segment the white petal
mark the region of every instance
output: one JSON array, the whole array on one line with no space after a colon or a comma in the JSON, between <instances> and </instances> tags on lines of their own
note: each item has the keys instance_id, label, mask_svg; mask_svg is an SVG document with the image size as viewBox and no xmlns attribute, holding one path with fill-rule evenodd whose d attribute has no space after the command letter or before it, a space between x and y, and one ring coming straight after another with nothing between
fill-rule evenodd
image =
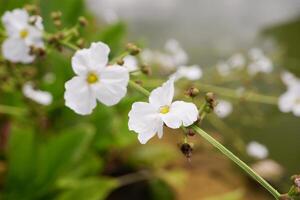
<instances>
[{"instance_id":1,"label":"white petal","mask_svg":"<svg viewBox=\"0 0 300 200\"><path fill-rule=\"evenodd\" d=\"M87 72L92 71L98 72L99 71L105 67L108 61L108 55L110 50L108 46L101 42L97 42L99 43L92 43L91 47L87 49L83 49L76 51L76 52L72 58L72 65L74 72L78 75L85 75Z\"/></svg>"},{"instance_id":2,"label":"white petal","mask_svg":"<svg viewBox=\"0 0 300 200\"><path fill-rule=\"evenodd\" d=\"M116 65L112 65L114 66L109 66L104 68L100 73L99 75L100 79L99 82L94 89L97 99L102 103L108 106L114 105L116 104L126 95L127 91L127 87L129 79L129 74L128 70L124 67Z\"/></svg>"},{"instance_id":3,"label":"white petal","mask_svg":"<svg viewBox=\"0 0 300 200\"><path fill-rule=\"evenodd\" d=\"M286 92L280 96L278 102L279 110L282 112L288 112L292 111L296 97L294 93L292 92L294 91L288 91Z\"/></svg>"},{"instance_id":4,"label":"white petal","mask_svg":"<svg viewBox=\"0 0 300 200\"><path fill-rule=\"evenodd\" d=\"M44 47L43 36L43 32L35 27L33 26L28 26L27 31L28 29L28 37L26 37L25 41L28 46L32 46L42 48Z\"/></svg>"},{"instance_id":5,"label":"white petal","mask_svg":"<svg viewBox=\"0 0 300 200\"><path fill-rule=\"evenodd\" d=\"M263 145L257 142L253 141L254 142L250 142L247 146L247 152L250 156L260 159L265 159L268 155L268 149Z\"/></svg>"},{"instance_id":6,"label":"white petal","mask_svg":"<svg viewBox=\"0 0 300 200\"><path fill-rule=\"evenodd\" d=\"M28 24L29 15L28 14L25 10L20 9L16 9L12 11L6 11L2 17L2 22L9 36L14 36L19 34L19 31L26 27Z\"/></svg>"},{"instance_id":7,"label":"white petal","mask_svg":"<svg viewBox=\"0 0 300 200\"><path fill-rule=\"evenodd\" d=\"M13 62L18 63L16 62L27 63L31 63L34 59L36 57L29 54L30 50L30 49L25 43L23 40L15 38L7 38L2 45L2 53L4 57L5 58L10 61Z\"/></svg>"},{"instance_id":8,"label":"white petal","mask_svg":"<svg viewBox=\"0 0 300 200\"><path fill-rule=\"evenodd\" d=\"M64 97L66 106L67 106L79 114L84 115L90 114L92 111L96 106L96 98L88 84L86 82L84 77L75 76L70 80L65 83L65 92Z\"/></svg>"},{"instance_id":9,"label":"white petal","mask_svg":"<svg viewBox=\"0 0 300 200\"><path fill-rule=\"evenodd\" d=\"M129 123L128 121L129 130L135 131L139 134L138 138L141 143L144 144L157 133L158 133L161 138L162 136L163 123L155 106L152 105L148 103L142 102L137 102L133 104L131 109L128 115L129 117Z\"/></svg>"},{"instance_id":10,"label":"white petal","mask_svg":"<svg viewBox=\"0 0 300 200\"><path fill-rule=\"evenodd\" d=\"M138 64L137 59L133 56L129 55L123 58L124 62L123 66L127 68L130 72L134 71L138 69Z\"/></svg>"},{"instance_id":11,"label":"white petal","mask_svg":"<svg viewBox=\"0 0 300 200\"><path fill-rule=\"evenodd\" d=\"M52 97L51 93L44 91L34 89L32 84L30 83L25 83L22 90L24 95L25 96L31 99L36 102L43 105L50 105L52 102Z\"/></svg>"},{"instance_id":12,"label":"white petal","mask_svg":"<svg viewBox=\"0 0 300 200\"><path fill-rule=\"evenodd\" d=\"M218 117L223 118L227 117L228 115L232 113L233 107L231 103L227 101L223 100L219 100L217 105L215 109L214 110L214 111Z\"/></svg>"},{"instance_id":13,"label":"white petal","mask_svg":"<svg viewBox=\"0 0 300 200\"><path fill-rule=\"evenodd\" d=\"M293 114L298 117L300 117L300 104L298 103L296 103L293 108Z\"/></svg>"},{"instance_id":14,"label":"white petal","mask_svg":"<svg viewBox=\"0 0 300 200\"><path fill-rule=\"evenodd\" d=\"M149 98L149 102L154 105L158 107L158 108L162 106L169 105L171 104L174 96L174 80L175 79L171 78L160 87L157 88L152 91Z\"/></svg>"},{"instance_id":15,"label":"white petal","mask_svg":"<svg viewBox=\"0 0 300 200\"><path fill-rule=\"evenodd\" d=\"M183 66L179 67L177 71L172 75L171 76L171 77L175 77L176 81L177 80L181 78L187 78L189 80L194 81L200 79L202 76L202 69L197 65L194 65L190 66Z\"/></svg>"},{"instance_id":16,"label":"white petal","mask_svg":"<svg viewBox=\"0 0 300 200\"><path fill-rule=\"evenodd\" d=\"M178 128L183 125L184 126L189 126L193 124L198 118L198 110L195 104L182 101L176 101L171 104L169 112L166 114L160 114L162 118L162 119L167 126L174 129Z\"/></svg>"}]
</instances>

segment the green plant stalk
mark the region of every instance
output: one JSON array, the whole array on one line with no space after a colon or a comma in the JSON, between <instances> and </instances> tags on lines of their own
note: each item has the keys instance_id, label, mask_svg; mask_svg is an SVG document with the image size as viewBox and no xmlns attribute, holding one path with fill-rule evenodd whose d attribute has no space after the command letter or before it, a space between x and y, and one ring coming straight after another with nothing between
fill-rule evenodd
<instances>
[{"instance_id":1,"label":"green plant stalk","mask_svg":"<svg viewBox=\"0 0 300 200\"><path fill-rule=\"evenodd\" d=\"M26 110L22 108L16 107L5 105L0 105L0 113L5 114L13 115L17 116L21 116L26 113Z\"/></svg>"},{"instance_id":2,"label":"green plant stalk","mask_svg":"<svg viewBox=\"0 0 300 200\"><path fill-rule=\"evenodd\" d=\"M211 144L227 157L233 161L251 177L255 180L261 185L268 191L278 200L281 194L274 188L264 179L260 176L254 171L245 163L236 156L229 150L224 146L212 137L207 133L197 126L192 124L191 128L195 131L207 141ZM150 96L150 92L141 86L134 82L135 81L130 80L129 85L136 90L140 92L146 96Z\"/></svg>"},{"instance_id":3,"label":"green plant stalk","mask_svg":"<svg viewBox=\"0 0 300 200\"><path fill-rule=\"evenodd\" d=\"M206 140L221 152L230 159L234 162L241 168L250 176L255 180L267 190L278 200L281 194L275 189L264 179L260 176L245 163L241 160L225 147L220 143L203 130L197 126L196 125L192 125L193 130L195 131Z\"/></svg>"},{"instance_id":4,"label":"green plant stalk","mask_svg":"<svg viewBox=\"0 0 300 200\"><path fill-rule=\"evenodd\" d=\"M227 157L233 161L250 176L255 180L261 185L275 197L275 199L279 200L281 194L274 188L265 180L255 172L245 163L236 156L229 150L224 146L196 125L192 125L191 127L201 136L216 148ZM145 96L149 97L150 93L150 92L138 84L131 80L129 82L129 86L145 95ZM65 45L69 48L75 50L79 49L72 46L68 45L65 43L62 44Z\"/></svg>"}]
</instances>

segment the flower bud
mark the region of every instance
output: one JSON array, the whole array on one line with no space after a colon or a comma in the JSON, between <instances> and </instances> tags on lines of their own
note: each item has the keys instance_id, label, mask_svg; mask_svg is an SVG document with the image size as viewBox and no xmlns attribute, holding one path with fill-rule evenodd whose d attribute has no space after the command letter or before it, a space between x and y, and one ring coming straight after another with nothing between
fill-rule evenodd
<instances>
[{"instance_id":1,"label":"flower bud","mask_svg":"<svg viewBox=\"0 0 300 200\"><path fill-rule=\"evenodd\" d=\"M181 152L188 158L190 158L192 155L193 148L192 147L189 143L183 143L180 148Z\"/></svg>"},{"instance_id":2,"label":"flower bud","mask_svg":"<svg viewBox=\"0 0 300 200\"><path fill-rule=\"evenodd\" d=\"M55 21L57 21L61 19L62 13L59 11L55 11L51 13L51 18Z\"/></svg>"},{"instance_id":3,"label":"flower bud","mask_svg":"<svg viewBox=\"0 0 300 200\"><path fill-rule=\"evenodd\" d=\"M207 103L208 107L207 105L207 109L213 110L216 106L217 104L216 98L214 93L210 92L209 92L207 93L206 94L205 99Z\"/></svg>"},{"instance_id":4,"label":"flower bud","mask_svg":"<svg viewBox=\"0 0 300 200\"><path fill-rule=\"evenodd\" d=\"M83 27L87 26L88 24L88 22L86 18L82 16L81 15L78 19L79 24Z\"/></svg>"},{"instance_id":5,"label":"flower bud","mask_svg":"<svg viewBox=\"0 0 300 200\"><path fill-rule=\"evenodd\" d=\"M141 49L136 46L135 44L129 43L128 43L126 47L126 48L129 52L131 55L136 55L140 53Z\"/></svg>"},{"instance_id":6,"label":"flower bud","mask_svg":"<svg viewBox=\"0 0 300 200\"><path fill-rule=\"evenodd\" d=\"M35 5L28 4L24 6L24 9L28 12L33 14L37 14L38 13L38 9L36 5Z\"/></svg>"},{"instance_id":7,"label":"flower bud","mask_svg":"<svg viewBox=\"0 0 300 200\"><path fill-rule=\"evenodd\" d=\"M61 20L56 20L55 19L54 24L57 28L59 28L63 25L62 24Z\"/></svg>"},{"instance_id":8,"label":"flower bud","mask_svg":"<svg viewBox=\"0 0 300 200\"><path fill-rule=\"evenodd\" d=\"M83 48L85 46L85 42L83 38L81 38L76 41L76 45L81 48Z\"/></svg>"},{"instance_id":9,"label":"flower bud","mask_svg":"<svg viewBox=\"0 0 300 200\"><path fill-rule=\"evenodd\" d=\"M187 129L186 135L187 134L189 136L194 136L196 134L194 130L192 129Z\"/></svg>"},{"instance_id":10,"label":"flower bud","mask_svg":"<svg viewBox=\"0 0 300 200\"><path fill-rule=\"evenodd\" d=\"M142 65L141 68L141 72L145 74L146 75L151 75L152 73L151 68L147 65Z\"/></svg>"},{"instance_id":11,"label":"flower bud","mask_svg":"<svg viewBox=\"0 0 300 200\"><path fill-rule=\"evenodd\" d=\"M199 93L199 89L195 87L190 87L188 90L187 88L186 95L193 98L197 96Z\"/></svg>"},{"instance_id":12,"label":"flower bud","mask_svg":"<svg viewBox=\"0 0 300 200\"><path fill-rule=\"evenodd\" d=\"M117 64L122 66L124 64L124 60L120 58L120 59L117 60Z\"/></svg>"}]
</instances>

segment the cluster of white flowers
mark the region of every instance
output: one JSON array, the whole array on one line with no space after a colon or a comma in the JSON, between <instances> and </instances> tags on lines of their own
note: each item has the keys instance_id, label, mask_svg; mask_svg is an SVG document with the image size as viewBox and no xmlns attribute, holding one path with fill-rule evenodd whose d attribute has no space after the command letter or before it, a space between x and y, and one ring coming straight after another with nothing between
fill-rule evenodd
<instances>
[{"instance_id":1,"label":"cluster of white flowers","mask_svg":"<svg viewBox=\"0 0 300 200\"><path fill-rule=\"evenodd\" d=\"M296 116L300 117L300 79L297 78L292 74L288 72L283 72L281 76L283 82L287 87L287 91L280 96L279 99L278 104L280 111L287 113L287 112L291 112Z\"/></svg>"},{"instance_id":2,"label":"cluster of white flowers","mask_svg":"<svg viewBox=\"0 0 300 200\"><path fill-rule=\"evenodd\" d=\"M223 100L218 100L218 102L215 108L214 109L215 114L219 117L221 118L225 118L231 114L233 110L233 106L232 105L229 101Z\"/></svg>"},{"instance_id":3,"label":"cluster of white flowers","mask_svg":"<svg viewBox=\"0 0 300 200\"><path fill-rule=\"evenodd\" d=\"M39 16L30 16L25 10L21 9L16 9L12 11L6 11L2 18L2 22L6 30L7 35L7 39L3 42L2 47L2 53L4 57L11 62L30 63L35 59L35 56L30 54L30 47L42 48L44 47L43 38L43 31L42 18Z\"/></svg>"},{"instance_id":4,"label":"cluster of white flowers","mask_svg":"<svg viewBox=\"0 0 300 200\"><path fill-rule=\"evenodd\" d=\"M257 159L263 159L267 158L269 153L267 147L255 141L250 142L247 146L247 151L248 155L249 155Z\"/></svg>"},{"instance_id":5,"label":"cluster of white flowers","mask_svg":"<svg viewBox=\"0 0 300 200\"><path fill-rule=\"evenodd\" d=\"M72 58L72 67L76 75L65 84L66 91L64 97L65 97L66 105L79 114L85 115L90 114L95 107L97 100L108 106L115 105L125 96L129 79L129 70L126 66L126 60L131 58L125 59L124 66L112 65L108 65L108 55L110 50L108 46L102 42L92 43L91 48L78 50ZM149 103L139 102L134 103L129 114L129 129L138 133L139 141L144 144L157 133L159 137L162 137L164 123L169 127L174 129L179 127L192 125L198 118L198 109L194 104L181 101L172 102L174 94L174 79L172 78L160 87L152 91L149 98Z\"/></svg>"},{"instance_id":6,"label":"cluster of white flowers","mask_svg":"<svg viewBox=\"0 0 300 200\"><path fill-rule=\"evenodd\" d=\"M228 76L232 71L236 70L240 70L246 68L246 69L250 75L255 75L258 73L268 73L272 72L273 68L273 64L271 60L266 56L262 50L257 48L254 48L249 50L248 55L247 57L240 53L235 54L232 56L226 61L222 61L218 63L216 67L218 72L222 76Z\"/></svg>"}]
</instances>

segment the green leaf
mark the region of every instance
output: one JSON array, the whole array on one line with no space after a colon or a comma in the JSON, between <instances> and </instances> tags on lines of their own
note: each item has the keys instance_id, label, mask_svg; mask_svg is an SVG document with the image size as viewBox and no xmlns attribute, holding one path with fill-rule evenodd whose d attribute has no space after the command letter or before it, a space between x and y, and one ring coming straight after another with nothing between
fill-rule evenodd
<instances>
[{"instance_id":1,"label":"green leaf","mask_svg":"<svg viewBox=\"0 0 300 200\"><path fill-rule=\"evenodd\" d=\"M106 198L109 193L119 185L117 181L113 179L101 177L102 178L87 178L82 180L70 179L61 180L60 182L60 186L64 188L67 188L68 190L64 192L60 195L58 196L57 200L102 200Z\"/></svg>"}]
</instances>

